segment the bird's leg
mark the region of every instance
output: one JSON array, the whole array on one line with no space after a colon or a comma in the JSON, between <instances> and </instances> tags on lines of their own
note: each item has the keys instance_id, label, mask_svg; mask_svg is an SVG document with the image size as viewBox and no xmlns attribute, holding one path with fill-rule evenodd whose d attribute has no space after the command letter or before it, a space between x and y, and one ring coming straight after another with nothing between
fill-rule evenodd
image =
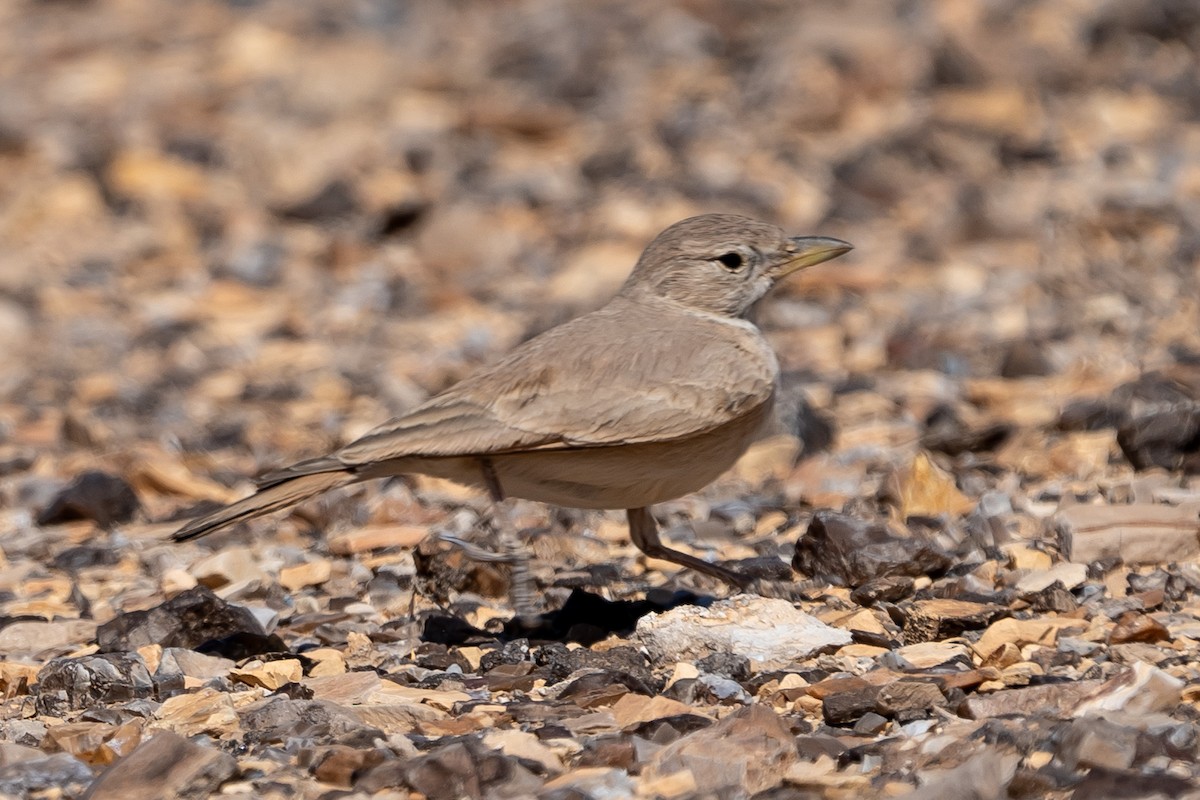
<instances>
[{"instance_id":1,"label":"bird's leg","mask_svg":"<svg viewBox=\"0 0 1200 800\"><path fill-rule=\"evenodd\" d=\"M626 510L632 542L647 556L663 559L717 578L739 589L747 589L753 580L727 567L706 561L670 548L661 543L656 522L647 507Z\"/></svg>"},{"instance_id":2,"label":"bird's leg","mask_svg":"<svg viewBox=\"0 0 1200 800\"><path fill-rule=\"evenodd\" d=\"M795 600L803 597L803 593L822 586L822 582L812 580L796 581L774 581L742 574L728 567L708 562L670 548L662 544L659 538L657 525L648 508L627 509L627 514L632 542L646 555L666 560L717 578L739 590L767 597Z\"/></svg>"},{"instance_id":3,"label":"bird's leg","mask_svg":"<svg viewBox=\"0 0 1200 800\"><path fill-rule=\"evenodd\" d=\"M529 625L536 617L534 607L535 587L529 567L530 556L527 548L521 543L511 522L502 487L491 459L481 458L480 465L482 478L493 504L493 517L499 541L498 552L491 552L451 537L441 537L462 548L466 555L474 560L509 564L511 568L511 580L510 597L517 619Z\"/></svg>"}]
</instances>

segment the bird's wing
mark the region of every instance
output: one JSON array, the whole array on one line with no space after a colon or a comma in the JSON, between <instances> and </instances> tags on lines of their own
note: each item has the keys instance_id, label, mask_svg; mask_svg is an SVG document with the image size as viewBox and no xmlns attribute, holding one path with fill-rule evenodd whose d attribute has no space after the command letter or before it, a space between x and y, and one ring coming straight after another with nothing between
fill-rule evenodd
<instances>
[{"instance_id":1,"label":"bird's wing","mask_svg":"<svg viewBox=\"0 0 1200 800\"><path fill-rule=\"evenodd\" d=\"M709 431L752 411L771 398L777 369L772 352L752 326L681 312L663 314L615 301L609 306L559 327L525 343L495 365L475 373L408 414L385 423L327 458L295 466L305 472L315 468L350 467L409 457L483 456L534 450L571 449L679 439Z\"/></svg>"}]
</instances>

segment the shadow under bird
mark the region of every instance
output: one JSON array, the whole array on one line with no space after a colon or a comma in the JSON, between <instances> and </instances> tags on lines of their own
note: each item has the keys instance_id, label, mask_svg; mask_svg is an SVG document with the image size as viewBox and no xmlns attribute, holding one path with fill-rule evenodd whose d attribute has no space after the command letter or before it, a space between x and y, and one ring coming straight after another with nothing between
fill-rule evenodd
<instances>
[{"instance_id":1,"label":"shadow under bird","mask_svg":"<svg viewBox=\"0 0 1200 800\"><path fill-rule=\"evenodd\" d=\"M486 489L497 502L509 496L585 509L626 509L632 542L648 556L664 559L746 588L752 581L731 568L682 553L662 545L649 507L701 489L729 468L745 451L771 413L779 369L774 351L746 314L779 280L800 269L834 259L853 248L846 241L816 236L789 237L775 226L741 216L710 213L686 219L667 228L648 245L622 288L605 306L540 334L404 415L387 422L332 453L265 475L255 494L187 524L172 536L176 540L193 539L234 523L283 509L320 493L356 482L408 473L422 473Z\"/></svg>"}]
</instances>

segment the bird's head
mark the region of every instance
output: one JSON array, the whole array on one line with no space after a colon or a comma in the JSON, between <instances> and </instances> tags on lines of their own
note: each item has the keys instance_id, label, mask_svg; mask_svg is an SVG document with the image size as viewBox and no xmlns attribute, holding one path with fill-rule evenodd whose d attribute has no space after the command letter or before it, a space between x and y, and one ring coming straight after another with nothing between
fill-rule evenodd
<instances>
[{"instance_id":1,"label":"bird's head","mask_svg":"<svg viewBox=\"0 0 1200 800\"><path fill-rule=\"evenodd\" d=\"M852 249L851 245L838 239L812 236L788 237L778 227L742 216L723 214L706 214L685 219L668 227L649 244L621 290L622 294L631 297L653 296L712 313L740 317L780 279L800 269L838 257Z\"/></svg>"}]
</instances>

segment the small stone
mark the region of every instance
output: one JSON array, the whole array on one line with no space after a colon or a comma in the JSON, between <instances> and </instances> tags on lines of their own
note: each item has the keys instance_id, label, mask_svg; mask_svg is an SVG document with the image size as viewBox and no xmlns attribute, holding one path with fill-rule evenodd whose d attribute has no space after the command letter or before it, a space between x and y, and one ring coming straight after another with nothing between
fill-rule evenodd
<instances>
[{"instance_id":1,"label":"small stone","mask_svg":"<svg viewBox=\"0 0 1200 800\"><path fill-rule=\"evenodd\" d=\"M332 573L332 565L327 559L309 561L281 569L278 578L279 584L288 590L293 592L306 587L319 585L329 580Z\"/></svg>"},{"instance_id":2,"label":"small stone","mask_svg":"<svg viewBox=\"0 0 1200 800\"><path fill-rule=\"evenodd\" d=\"M82 474L55 496L50 503L37 517L37 525L49 525L78 520L91 520L104 528L130 521L141 507L137 497L131 486L121 478L98 471L90 471Z\"/></svg>"},{"instance_id":3,"label":"small stone","mask_svg":"<svg viewBox=\"0 0 1200 800\"><path fill-rule=\"evenodd\" d=\"M905 519L916 516L925 517L936 517L944 514L953 517L965 515L975 507L975 502L963 494L957 487L954 478L936 465L928 453L922 451L917 453L909 465L892 476L889 493L899 507L901 517Z\"/></svg>"},{"instance_id":4,"label":"small stone","mask_svg":"<svg viewBox=\"0 0 1200 800\"><path fill-rule=\"evenodd\" d=\"M155 714L155 726L188 737L204 734L220 736L236 733L238 729L238 718L234 708L231 694L209 688L203 688L193 693L176 695L164 701Z\"/></svg>"},{"instance_id":5,"label":"small stone","mask_svg":"<svg viewBox=\"0 0 1200 800\"><path fill-rule=\"evenodd\" d=\"M328 550L335 555L345 556L396 547L407 548L415 547L430 535L427 527L411 525L388 525L366 526L334 537L328 541Z\"/></svg>"},{"instance_id":6,"label":"small stone","mask_svg":"<svg viewBox=\"0 0 1200 800\"><path fill-rule=\"evenodd\" d=\"M906 722L931 715L934 707L945 707L947 703L946 698L934 683L914 680L899 680L882 686L877 694L875 708L878 713Z\"/></svg>"},{"instance_id":7,"label":"small stone","mask_svg":"<svg viewBox=\"0 0 1200 800\"><path fill-rule=\"evenodd\" d=\"M832 648L851 643L849 632L834 628L799 610L787 601L742 595L714 603L711 607L682 606L660 614L648 614L637 622L636 637L647 649L655 660L673 663L681 658L703 658L714 653L738 654L761 664L785 664L828 648Z\"/></svg>"},{"instance_id":8,"label":"small stone","mask_svg":"<svg viewBox=\"0 0 1200 800\"><path fill-rule=\"evenodd\" d=\"M266 580L268 576L257 564L256 557L249 549L241 546L221 550L196 562L191 566L190 571L197 582L211 589L216 589L245 582L256 582Z\"/></svg>"},{"instance_id":9,"label":"small stone","mask_svg":"<svg viewBox=\"0 0 1200 800\"><path fill-rule=\"evenodd\" d=\"M202 746L171 732L161 731L143 743L127 757L113 764L95 780L88 793L89 800L128 800L132 798L169 797L201 797L216 793L220 786L237 772L235 758L215 748Z\"/></svg>"},{"instance_id":10,"label":"small stone","mask_svg":"<svg viewBox=\"0 0 1200 800\"><path fill-rule=\"evenodd\" d=\"M898 648L887 653L881 659L883 666L900 671L920 671L949 668L956 665L969 669L972 665L969 648L963 644L948 642L924 642Z\"/></svg>"},{"instance_id":11,"label":"small stone","mask_svg":"<svg viewBox=\"0 0 1200 800\"><path fill-rule=\"evenodd\" d=\"M857 733L869 735L874 735L883 731L890 724L887 718L871 711L861 717L853 726L853 730Z\"/></svg>"},{"instance_id":12,"label":"small stone","mask_svg":"<svg viewBox=\"0 0 1200 800\"><path fill-rule=\"evenodd\" d=\"M48 756L38 752L36 757L15 759L10 763L0 764L0 793L7 797L81 797L84 790L93 780L92 770L83 762L69 753L56 753Z\"/></svg>"},{"instance_id":13,"label":"small stone","mask_svg":"<svg viewBox=\"0 0 1200 800\"><path fill-rule=\"evenodd\" d=\"M229 672L230 679L236 682L259 687L272 691L278 689L286 684L296 682L302 679L303 673L301 662L296 659L285 659L267 662L253 661Z\"/></svg>"},{"instance_id":14,"label":"small stone","mask_svg":"<svg viewBox=\"0 0 1200 800\"><path fill-rule=\"evenodd\" d=\"M831 725L845 725L853 723L876 708L877 700L881 687L867 683L859 679L848 679L845 687L825 694L822 698L824 720Z\"/></svg>"},{"instance_id":15,"label":"small stone","mask_svg":"<svg viewBox=\"0 0 1200 800\"><path fill-rule=\"evenodd\" d=\"M913 578L906 576L893 576L874 579L860 585L851 592L851 600L859 605L869 607L880 601L894 603L904 599L912 594L914 590L914 583Z\"/></svg>"}]
</instances>

